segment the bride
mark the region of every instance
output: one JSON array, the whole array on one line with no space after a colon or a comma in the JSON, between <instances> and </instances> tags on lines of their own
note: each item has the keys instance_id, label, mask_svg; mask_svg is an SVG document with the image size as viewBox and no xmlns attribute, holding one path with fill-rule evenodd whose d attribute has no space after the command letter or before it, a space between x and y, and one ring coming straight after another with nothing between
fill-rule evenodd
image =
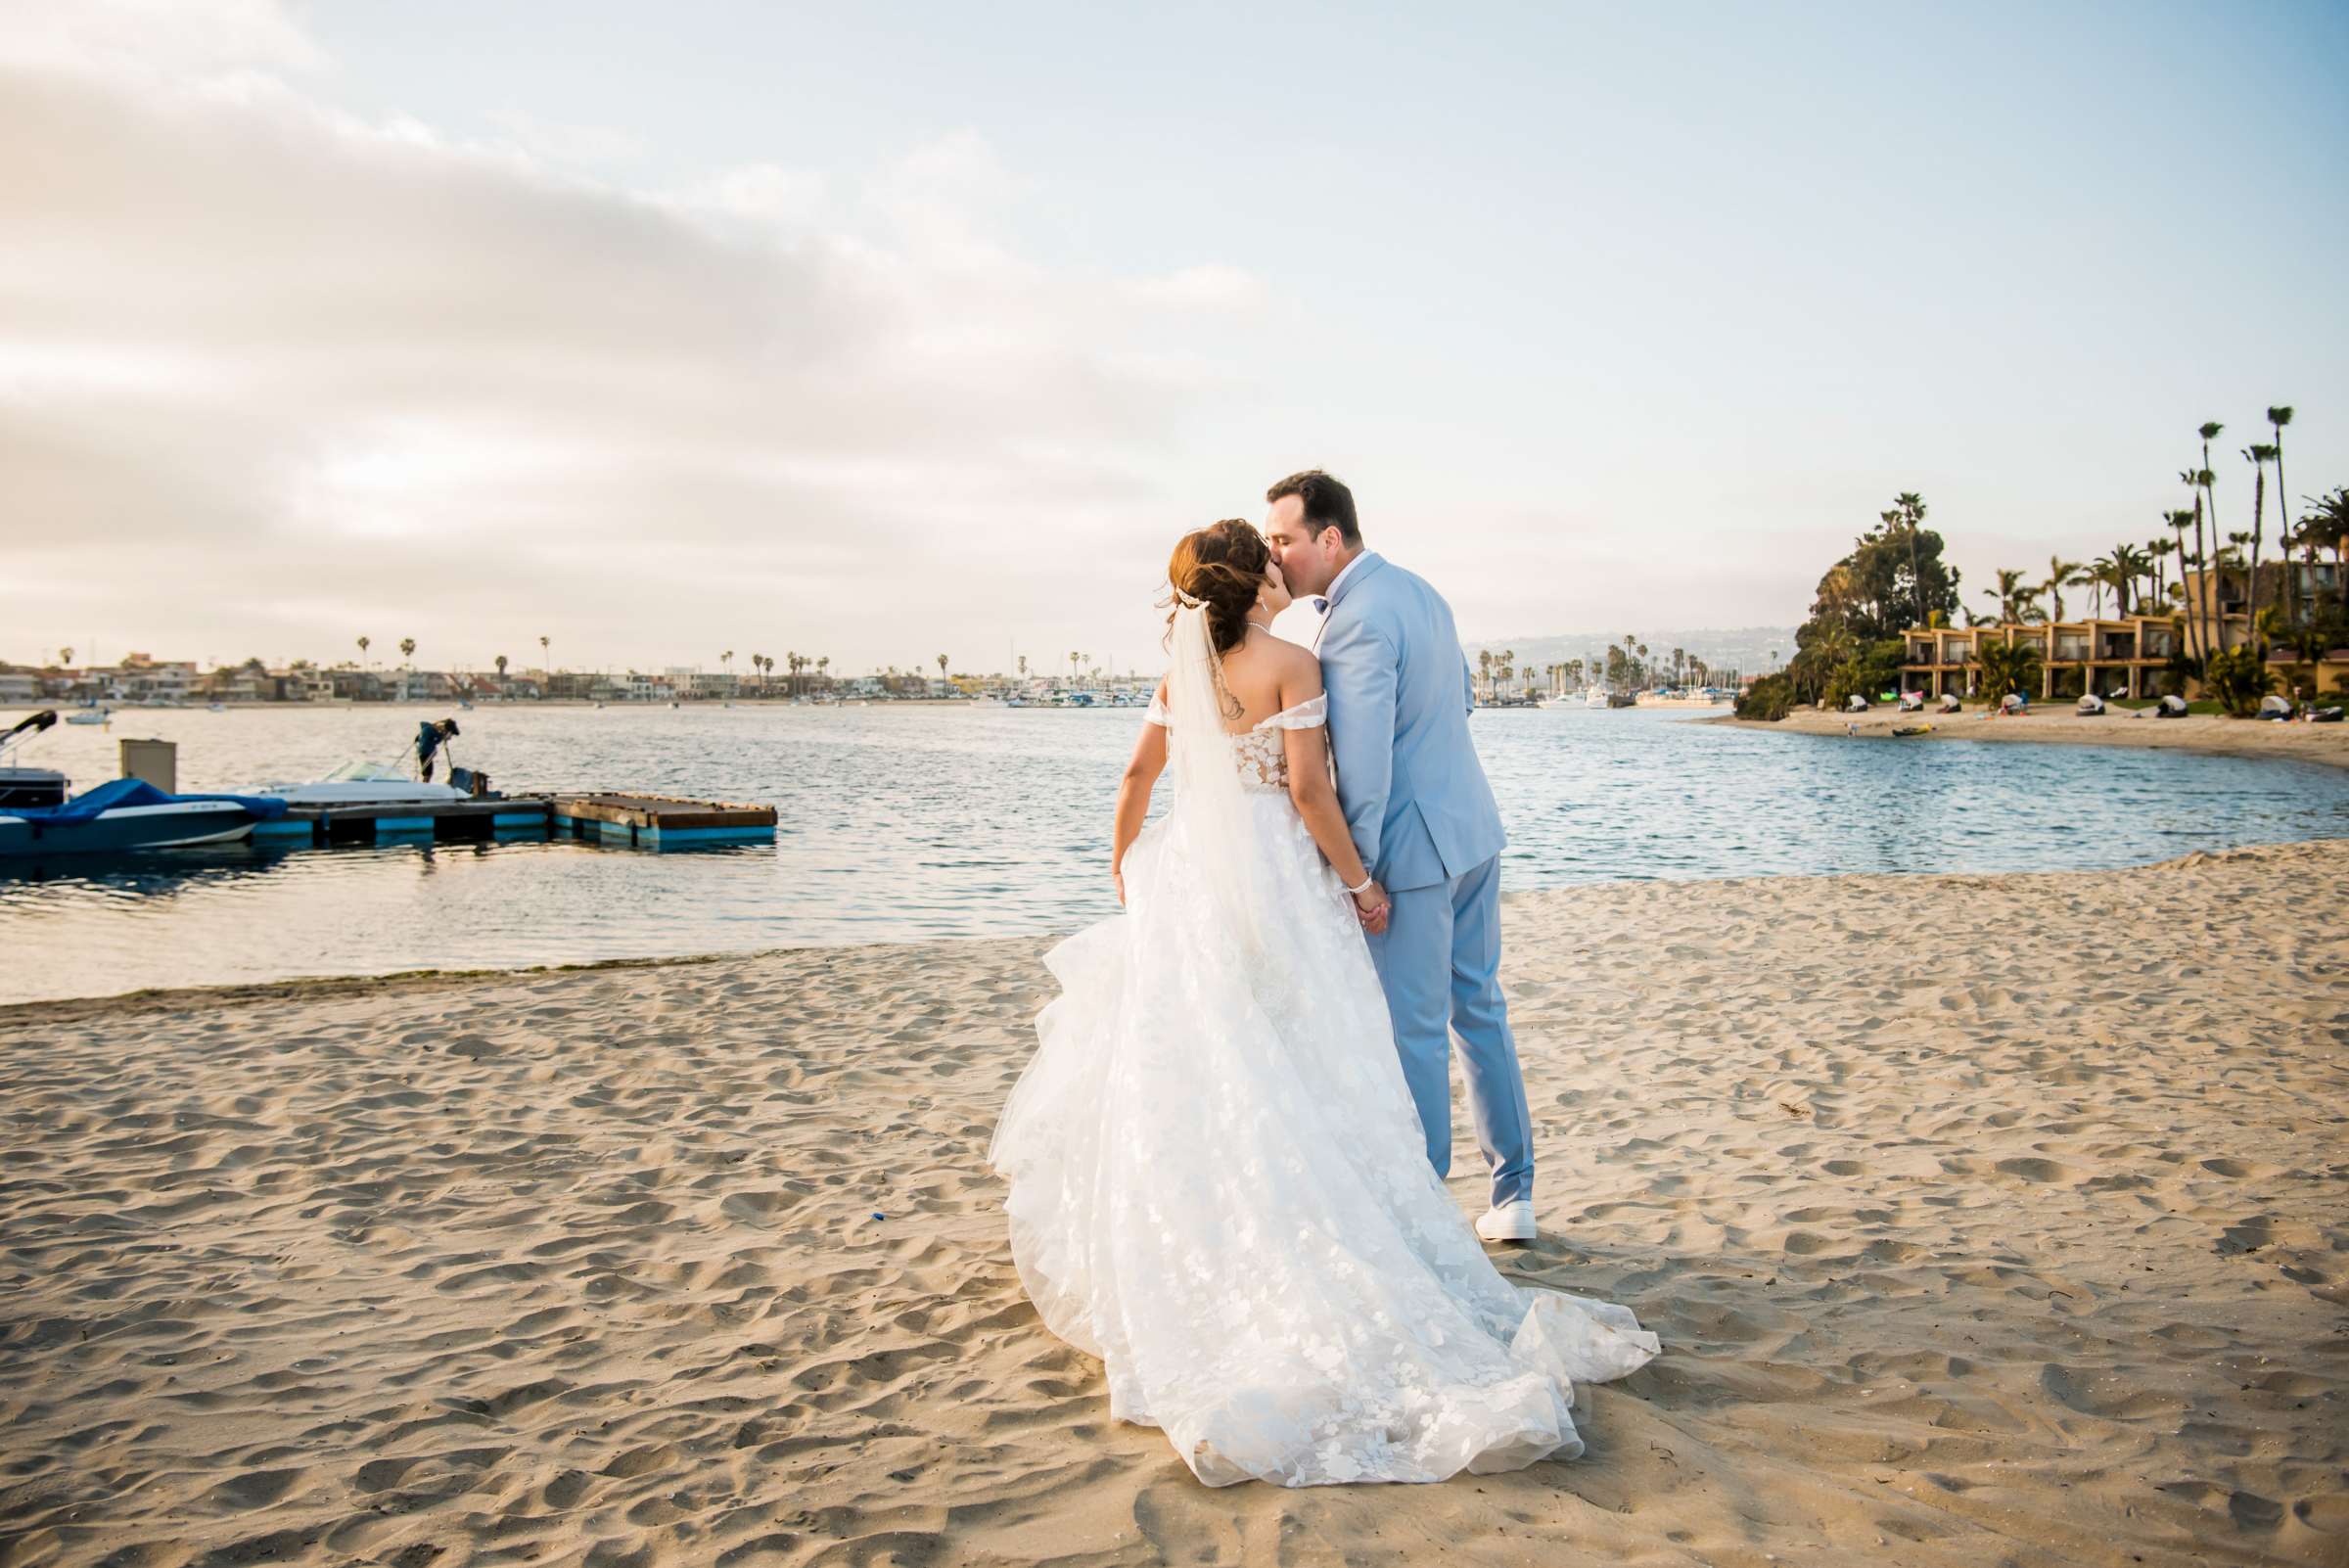
<instances>
[{"instance_id":1,"label":"bride","mask_svg":"<svg viewBox=\"0 0 2349 1568\"><path fill-rule=\"evenodd\" d=\"M1571 1379L1608 1381L1644 1365L1659 1350L1626 1308L1511 1284L1498 1273L1428 1160L1361 928L1384 918L1386 898L1356 854L1331 781L1318 662L1267 629L1290 599L1256 529L1230 520L1183 536L1172 556L1171 667L1119 791L1112 870L1126 911L1064 941L1046 959L1063 992L1037 1018L1039 1046L1007 1102L990 1155L1006 1179L1012 1250L1026 1289L1051 1331L1105 1362L1113 1417L1162 1428L1198 1480L1213 1486L1259 1478L1286 1486L1440 1479L1580 1455ZM1153 786L1171 759L1177 794L1163 819L1143 827Z\"/></svg>"}]
</instances>

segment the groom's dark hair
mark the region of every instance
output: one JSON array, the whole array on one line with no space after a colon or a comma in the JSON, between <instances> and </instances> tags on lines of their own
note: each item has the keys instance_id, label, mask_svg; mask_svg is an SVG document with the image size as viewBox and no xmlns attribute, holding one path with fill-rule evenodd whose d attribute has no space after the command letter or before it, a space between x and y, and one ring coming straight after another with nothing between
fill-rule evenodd
<instances>
[{"instance_id":1,"label":"groom's dark hair","mask_svg":"<svg viewBox=\"0 0 2349 1568\"><path fill-rule=\"evenodd\" d=\"M1328 528L1337 528L1348 547L1359 547L1361 540L1354 497L1346 484L1321 470L1304 470L1275 483L1267 492L1267 504L1293 494L1299 498L1311 535L1315 536Z\"/></svg>"}]
</instances>

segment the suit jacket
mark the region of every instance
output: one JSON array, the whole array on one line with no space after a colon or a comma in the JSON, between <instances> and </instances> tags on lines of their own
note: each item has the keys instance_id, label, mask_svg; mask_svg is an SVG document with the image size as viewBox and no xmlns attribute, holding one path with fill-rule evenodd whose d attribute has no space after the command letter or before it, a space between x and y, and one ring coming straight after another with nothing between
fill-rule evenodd
<instances>
[{"instance_id":1,"label":"suit jacket","mask_svg":"<svg viewBox=\"0 0 2349 1568\"><path fill-rule=\"evenodd\" d=\"M1474 706L1472 678L1448 604L1426 581L1367 551L1334 593L1316 644L1329 703L1328 720L1340 801L1361 859L1391 892L1449 882L1496 856L1506 843L1497 808L1469 735L1468 716Z\"/></svg>"}]
</instances>

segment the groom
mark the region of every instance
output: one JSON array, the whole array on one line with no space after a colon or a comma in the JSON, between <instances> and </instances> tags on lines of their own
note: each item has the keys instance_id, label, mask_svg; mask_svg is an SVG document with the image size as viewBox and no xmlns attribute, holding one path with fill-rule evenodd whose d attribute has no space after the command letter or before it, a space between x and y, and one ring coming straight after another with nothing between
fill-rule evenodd
<instances>
[{"instance_id":1,"label":"groom","mask_svg":"<svg viewBox=\"0 0 2349 1568\"><path fill-rule=\"evenodd\" d=\"M1370 926L1369 946L1391 1010L1396 1044L1436 1172L1448 1176L1451 1159L1450 1056L1456 1032L1479 1141L1493 1170L1492 1208L1475 1225L1487 1241L1532 1241L1537 1234L1532 1203L1533 1155L1528 1104L1497 976L1499 946L1497 855L1505 841L1497 809L1468 734L1473 686L1449 607L1426 581L1364 549L1351 490L1328 474L1309 469L1271 485L1265 536L1293 595L1326 610L1314 645L1322 666L1340 801L1361 859L1393 899L1386 924Z\"/></svg>"}]
</instances>

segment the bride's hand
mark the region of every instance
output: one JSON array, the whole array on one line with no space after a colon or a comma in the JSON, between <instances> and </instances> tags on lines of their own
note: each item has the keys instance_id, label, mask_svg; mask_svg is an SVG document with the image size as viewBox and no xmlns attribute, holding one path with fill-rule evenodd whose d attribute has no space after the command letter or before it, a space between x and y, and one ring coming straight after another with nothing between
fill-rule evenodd
<instances>
[{"instance_id":1,"label":"bride's hand","mask_svg":"<svg viewBox=\"0 0 2349 1568\"><path fill-rule=\"evenodd\" d=\"M1113 863L1112 872L1112 878L1119 902L1122 908L1126 902L1126 892L1122 872L1122 865Z\"/></svg>"},{"instance_id":2,"label":"bride's hand","mask_svg":"<svg viewBox=\"0 0 2349 1568\"><path fill-rule=\"evenodd\" d=\"M1368 934L1374 935L1383 934L1391 909L1391 900L1382 886L1373 881L1359 893L1353 896L1357 914Z\"/></svg>"}]
</instances>

